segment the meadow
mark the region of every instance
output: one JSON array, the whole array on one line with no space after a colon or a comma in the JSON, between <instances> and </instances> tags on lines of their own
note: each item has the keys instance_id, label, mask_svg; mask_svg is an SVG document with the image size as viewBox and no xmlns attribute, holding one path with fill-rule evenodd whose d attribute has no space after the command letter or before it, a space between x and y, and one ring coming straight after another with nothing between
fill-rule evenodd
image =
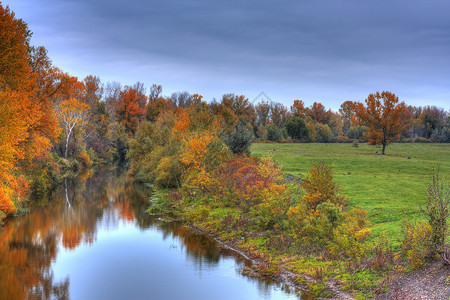
<instances>
[{"instance_id":1,"label":"meadow","mask_svg":"<svg viewBox=\"0 0 450 300\"><path fill-rule=\"evenodd\" d=\"M439 168L440 177L450 179L450 144L397 143L389 145L384 156L380 155L381 147L360 143L357 148L350 144L286 143L253 143L250 154L257 157L269 156L282 165L286 173L302 178L306 175L312 164L324 162L332 167L335 181L342 187L342 194L349 198L350 206L359 206L367 210L371 225L373 239L385 230L393 244L398 247L401 237L402 219L417 220L425 218L420 208L426 205L427 186L429 185L433 168Z\"/></svg>"}]
</instances>

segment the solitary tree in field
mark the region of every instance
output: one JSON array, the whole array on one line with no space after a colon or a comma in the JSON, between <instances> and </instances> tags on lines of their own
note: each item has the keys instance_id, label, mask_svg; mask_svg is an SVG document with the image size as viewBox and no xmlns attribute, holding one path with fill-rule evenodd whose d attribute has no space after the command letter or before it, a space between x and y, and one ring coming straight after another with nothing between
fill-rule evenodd
<instances>
[{"instance_id":1,"label":"solitary tree in field","mask_svg":"<svg viewBox=\"0 0 450 300\"><path fill-rule=\"evenodd\" d=\"M68 145L70 136L75 126L84 124L87 120L88 116L88 112L90 108L87 104L81 102L73 98L72 99L63 101L57 107L55 112L57 115L61 125L64 129L66 134L65 158L67 158L68 152Z\"/></svg>"},{"instance_id":2,"label":"solitary tree in field","mask_svg":"<svg viewBox=\"0 0 450 300\"><path fill-rule=\"evenodd\" d=\"M408 115L409 111L407 110L404 102L399 103L399 99L395 94L385 91L381 93L377 92L369 95L365 101L365 105L361 103L356 103L355 111L360 123L368 127L368 132L363 135L369 140L369 144L380 144L383 146L382 151L382 155L385 155L385 149L388 144L400 138L401 133L409 126L409 119Z\"/></svg>"}]
</instances>

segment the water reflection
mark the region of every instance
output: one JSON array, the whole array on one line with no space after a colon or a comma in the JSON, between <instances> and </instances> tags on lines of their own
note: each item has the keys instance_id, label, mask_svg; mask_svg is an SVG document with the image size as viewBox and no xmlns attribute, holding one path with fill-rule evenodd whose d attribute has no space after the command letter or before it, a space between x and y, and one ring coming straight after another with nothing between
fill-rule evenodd
<instances>
[{"instance_id":1,"label":"water reflection","mask_svg":"<svg viewBox=\"0 0 450 300\"><path fill-rule=\"evenodd\" d=\"M76 178L64 180L60 190L55 193L50 201L39 200L40 207L33 208L31 214L23 217L7 220L0 236L0 299L122 299L127 296L134 298L175 299L298 299L300 293L276 285L272 282L244 277L236 270L248 263L242 257L222 248L211 239L173 222L163 222L145 213L148 204L149 192L144 186L133 183L122 170L87 172Z\"/></svg>"}]
</instances>

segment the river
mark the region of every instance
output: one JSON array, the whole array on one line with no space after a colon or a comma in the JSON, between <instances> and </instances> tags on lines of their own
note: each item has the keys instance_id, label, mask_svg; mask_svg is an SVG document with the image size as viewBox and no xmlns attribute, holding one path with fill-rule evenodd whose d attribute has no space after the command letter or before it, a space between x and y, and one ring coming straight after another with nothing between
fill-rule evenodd
<instances>
[{"instance_id":1,"label":"river","mask_svg":"<svg viewBox=\"0 0 450 300\"><path fill-rule=\"evenodd\" d=\"M88 172L73 179L66 179L61 186L50 198L37 201L28 215L7 219L0 233L0 299L78 299L82 300L147 299L246 299L311 299L300 291L267 279L258 279L242 275L239 270L250 263L232 251L224 249L212 239L175 222L166 222L145 213L149 202L150 191L144 186L134 183L124 171L113 170L109 171Z\"/></svg>"}]
</instances>

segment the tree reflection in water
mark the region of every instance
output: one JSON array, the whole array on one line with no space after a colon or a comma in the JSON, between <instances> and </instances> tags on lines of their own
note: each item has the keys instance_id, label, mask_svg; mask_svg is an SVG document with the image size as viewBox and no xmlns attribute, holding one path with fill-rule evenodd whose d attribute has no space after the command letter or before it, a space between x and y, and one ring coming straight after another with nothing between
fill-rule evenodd
<instances>
[{"instance_id":1,"label":"tree reflection in water","mask_svg":"<svg viewBox=\"0 0 450 300\"><path fill-rule=\"evenodd\" d=\"M164 239L170 237L180 241L181 251L185 251L187 260L192 262L200 273L204 267L210 268L218 264L222 256L235 256L232 252L223 249L213 240L175 222L163 222L145 213L149 202L150 190L144 186L133 182L124 170L112 170L88 171L75 178L66 178L59 189L50 199L38 201L39 206L34 207L29 215L6 220L0 235L0 299L69 299L69 277L56 283L51 267L59 251L72 251L81 245L90 245L97 240L97 227L115 228L122 222L131 222L140 229L154 228L161 232ZM258 281L261 293L269 292L269 284ZM247 263L242 258L237 257L238 265Z\"/></svg>"}]
</instances>

